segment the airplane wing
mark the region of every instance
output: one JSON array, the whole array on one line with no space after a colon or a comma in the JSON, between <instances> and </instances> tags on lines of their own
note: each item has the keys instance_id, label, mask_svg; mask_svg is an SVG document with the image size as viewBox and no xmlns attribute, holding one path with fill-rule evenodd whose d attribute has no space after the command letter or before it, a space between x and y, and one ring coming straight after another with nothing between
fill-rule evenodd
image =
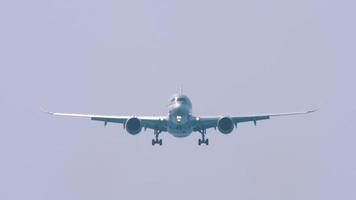
<instances>
[{"instance_id":1,"label":"airplane wing","mask_svg":"<svg viewBox=\"0 0 356 200\"><path fill-rule=\"evenodd\" d=\"M230 116L230 117L236 127L238 123L247 122L254 122L255 126L256 125L257 121L270 119L272 117L284 116L297 115L306 114L314 112L318 110L319 109L314 109L316 110L312 110L300 112L281 113L267 114L247 115L234 116ZM195 131L200 131L198 130L213 128L217 128L218 122L222 117L223 116L219 116L217 117L197 117L195 121Z\"/></svg>"},{"instance_id":2,"label":"airplane wing","mask_svg":"<svg viewBox=\"0 0 356 200\"><path fill-rule=\"evenodd\" d=\"M88 118L92 120L104 122L105 126L108 122L113 123L119 123L125 125L126 121L132 117L135 117L133 116L126 116L106 115L96 115L88 114L68 113L60 113L44 111L47 113L51 115L62 116L77 117ZM166 117L148 116L134 116L141 120L142 124L142 127L146 129L147 128L159 130L163 131L167 131L166 125L167 121Z\"/></svg>"}]
</instances>

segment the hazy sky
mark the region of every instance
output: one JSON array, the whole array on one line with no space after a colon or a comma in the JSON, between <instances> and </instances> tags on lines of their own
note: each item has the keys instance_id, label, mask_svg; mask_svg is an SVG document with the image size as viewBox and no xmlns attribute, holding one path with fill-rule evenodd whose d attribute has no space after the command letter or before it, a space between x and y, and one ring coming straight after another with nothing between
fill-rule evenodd
<instances>
[{"instance_id":1,"label":"hazy sky","mask_svg":"<svg viewBox=\"0 0 356 200\"><path fill-rule=\"evenodd\" d=\"M128 1L56 0L0 1L0 105L1 109L0 144L0 200L34 200L155 199L159 200L202 199L210 200L221 199L275 200L296 199L348 200L356 199L355 125L356 121L355 68L356 18L354 1L310 0L291 1L275 0L228 1L192 1L134 0ZM165 115L169 97L178 90L181 84L193 102L193 112L197 115L220 115L298 111L322 106L317 113L304 116L277 118L261 122L256 127L251 123L242 124L231 134L226 136L212 130L208 130L209 146L197 146L198 133L184 139L177 139L168 134L162 134L163 146L151 146L152 130L131 137L119 124L111 124L105 128L102 123L81 119L48 116L39 111L41 107L58 112L73 112L126 115Z\"/></svg>"}]
</instances>

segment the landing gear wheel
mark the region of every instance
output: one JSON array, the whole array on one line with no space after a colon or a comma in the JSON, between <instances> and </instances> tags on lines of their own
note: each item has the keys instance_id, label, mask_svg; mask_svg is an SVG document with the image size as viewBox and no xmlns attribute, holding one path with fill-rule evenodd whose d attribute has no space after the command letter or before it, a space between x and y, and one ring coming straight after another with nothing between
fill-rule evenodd
<instances>
[{"instance_id":1,"label":"landing gear wheel","mask_svg":"<svg viewBox=\"0 0 356 200\"><path fill-rule=\"evenodd\" d=\"M198 131L201 133L202 137L202 138L198 140L198 145L200 146L202 144L209 145L209 140L205 138L206 134L206 129L202 129Z\"/></svg>"},{"instance_id":2,"label":"landing gear wheel","mask_svg":"<svg viewBox=\"0 0 356 200\"><path fill-rule=\"evenodd\" d=\"M156 145L154 144L159 144L161 147L162 143L162 139L158 139L159 134L163 131L159 130L154 130L155 139L152 139L152 146Z\"/></svg>"}]
</instances>

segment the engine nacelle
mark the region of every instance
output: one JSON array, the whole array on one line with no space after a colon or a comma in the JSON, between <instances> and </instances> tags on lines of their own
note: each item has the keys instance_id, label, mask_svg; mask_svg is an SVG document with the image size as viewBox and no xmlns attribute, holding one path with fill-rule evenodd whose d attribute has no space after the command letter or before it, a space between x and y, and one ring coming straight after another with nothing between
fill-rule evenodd
<instances>
[{"instance_id":1,"label":"engine nacelle","mask_svg":"<svg viewBox=\"0 0 356 200\"><path fill-rule=\"evenodd\" d=\"M142 125L141 120L135 117L131 117L133 118L130 118L126 121L125 126L126 129L128 133L132 134L130 135L135 135L141 132L142 128Z\"/></svg>"},{"instance_id":2,"label":"engine nacelle","mask_svg":"<svg viewBox=\"0 0 356 200\"><path fill-rule=\"evenodd\" d=\"M217 125L219 131L224 134L228 134L232 132L234 128L234 124L231 118L229 117L223 117L219 119Z\"/></svg>"}]
</instances>

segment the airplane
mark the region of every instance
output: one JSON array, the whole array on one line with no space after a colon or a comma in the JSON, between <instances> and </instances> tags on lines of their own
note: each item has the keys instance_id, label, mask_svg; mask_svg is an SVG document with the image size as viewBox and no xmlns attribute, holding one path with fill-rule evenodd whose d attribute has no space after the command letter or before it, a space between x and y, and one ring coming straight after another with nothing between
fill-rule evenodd
<instances>
[{"instance_id":1,"label":"airplane","mask_svg":"<svg viewBox=\"0 0 356 200\"><path fill-rule=\"evenodd\" d=\"M295 115L308 114L317 111L318 109L299 112L282 113L249 115L231 116L211 116L213 117L195 116L192 113L192 104L188 96L181 93L181 90L179 93L172 96L169 103L168 108L169 111L167 116L127 116L105 115L80 114L72 113L60 113L44 111L47 113L52 115L78 117L90 118L92 120L104 122L105 127L109 123L116 123L123 124L124 129L131 135L137 135L144 129L153 129L154 133L154 139L152 139L152 146L157 144L162 145L162 139L159 139L159 135L163 132L167 132L177 138L182 138L187 137L194 132L199 132L202 136L198 141L199 146L202 144L209 145L209 139L206 138L207 129L213 128L223 134L228 134L232 133L239 123L248 122L252 122L256 125L257 121L270 119L271 117Z\"/></svg>"}]
</instances>

